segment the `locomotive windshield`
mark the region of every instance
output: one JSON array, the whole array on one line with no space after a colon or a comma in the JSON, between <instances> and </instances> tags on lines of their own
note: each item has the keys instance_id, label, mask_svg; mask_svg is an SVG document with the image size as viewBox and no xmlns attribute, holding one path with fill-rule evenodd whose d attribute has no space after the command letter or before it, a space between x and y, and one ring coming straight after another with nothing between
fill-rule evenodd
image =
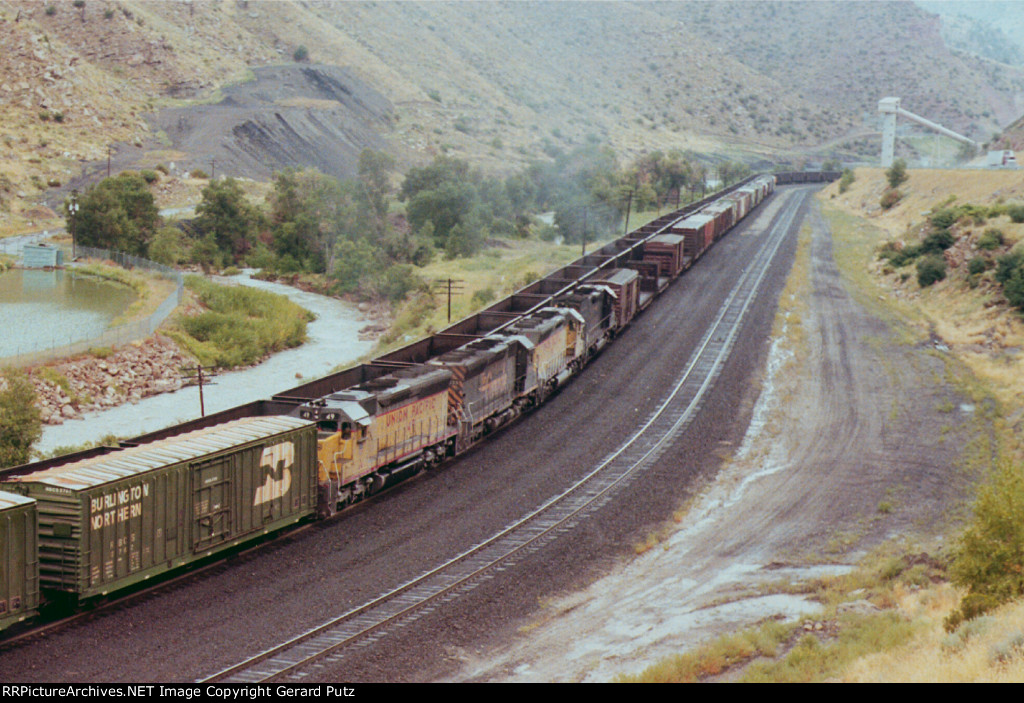
<instances>
[{"instance_id":1,"label":"locomotive windshield","mask_svg":"<svg viewBox=\"0 0 1024 703\"><path fill-rule=\"evenodd\" d=\"M319 420L317 423L319 433L333 434L338 431L338 422L335 420Z\"/></svg>"}]
</instances>

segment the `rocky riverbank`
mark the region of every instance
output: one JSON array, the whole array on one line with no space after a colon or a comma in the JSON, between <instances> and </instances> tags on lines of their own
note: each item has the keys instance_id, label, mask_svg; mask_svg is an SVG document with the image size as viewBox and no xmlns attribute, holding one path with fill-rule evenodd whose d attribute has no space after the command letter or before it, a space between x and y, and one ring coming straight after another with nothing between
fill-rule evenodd
<instances>
[{"instance_id":1,"label":"rocky riverbank","mask_svg":"<svg viewBox=\"0 0 1024 703\"><path fill-rule=\"evenodd\" d=\"M137 401L145 397L179 389L184 384L181 368L195 363L168 338L158 334L118 349L104 358L84 357L68 360L30 370L30 377L36 391L43 422L52 425L61 424L64 420L78 417L83 413Z\"/></svg>"}]
</instances>

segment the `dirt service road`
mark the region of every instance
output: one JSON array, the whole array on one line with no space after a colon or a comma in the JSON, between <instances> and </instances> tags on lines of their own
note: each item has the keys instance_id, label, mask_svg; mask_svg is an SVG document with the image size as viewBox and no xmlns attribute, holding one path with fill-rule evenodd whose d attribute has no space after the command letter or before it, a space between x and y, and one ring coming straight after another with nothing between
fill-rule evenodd
<instances>
[{"instance_id":1,"label":"dirt service road","mask_svg":"<svg viewBox=\"0 0 1024 703\"><path fill-rule=\"evenodd\" d=\"M455 680L530 681L604 681L622 673L634 673L664 657L681 652L714 637L777 615L794 618L814 605L788 595L765 595L759 584L812 577L852 563L869 548L899 534L925 538L945 531L949 509L961 506L968 482L955 466L973 411L941 383L945 362L928 348L901 343L886 324L867 311L847 291L834 262L829 229L815 205L807 219L811 233L807 282L796 286L797 312L772 346L764 384L743 446L687 514L675 532L649 552L587 587L540 610L503 644L475 651Z\"/></svg>"}]
</instances>

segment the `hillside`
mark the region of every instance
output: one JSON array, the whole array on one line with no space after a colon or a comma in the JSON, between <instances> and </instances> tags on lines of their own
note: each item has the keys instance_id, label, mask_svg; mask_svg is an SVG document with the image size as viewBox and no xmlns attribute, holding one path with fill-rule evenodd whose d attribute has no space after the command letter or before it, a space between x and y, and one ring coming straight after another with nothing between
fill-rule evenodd
<instances>
[{"instance_id":1,"label":"hillside","mask_svg":"<svg viewBox=\"0 0 1024 703\"><path fill-rule=\"evenodd\" d=\"M365 146L388 150L404 167L447 152L496 172L590 139L609 143L624 160L651 149L683 149L713 161L740 158L754 164L815 162L827 157L873 158L877 150L875 106L884 95L900 95L907 108L985 140L1024 111L1024 70L947 49L937 18L909 2L762 3L606 2L419 3L316 2L86 0L80 9L67 2L0 0L0 191L0 230L10 231L48 214L39 204L56 208L84 166L89 176L73 183L80 188L104 173L110 143L114 170L175 163L177 174L195 168L263 179L274 169L306 162L342 175L351 171L354 155ZM303 71L313 68L343 87L330 88ZM294 66L298 47L308 49L308 65Z\"/></svg>"}]
</instances>

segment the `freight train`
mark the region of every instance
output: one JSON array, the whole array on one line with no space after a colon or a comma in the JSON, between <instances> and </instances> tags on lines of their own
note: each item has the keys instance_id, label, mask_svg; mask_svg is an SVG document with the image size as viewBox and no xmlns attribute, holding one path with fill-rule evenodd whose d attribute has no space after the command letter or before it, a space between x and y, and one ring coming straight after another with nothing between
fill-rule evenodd
<instances>
[{"instance_id":1,"label":"freight train","mask_svg":"<svg viewBox=\"0 0 1024 703\"><path fill-rule=\"evenodd\" d=\"M126 441L115 447L102 447L10 469L0 475L0 630L34 615L42 600L79 600L107 595L307 519L330 517L340 508L369 496L410 474L452 458L541 403L576 374L672 282L781 183L834 180L839 173L802 173L752 177L735 186L652 222L436 334L378 358L262 400Z\"/></svg>"}]
</instances>

